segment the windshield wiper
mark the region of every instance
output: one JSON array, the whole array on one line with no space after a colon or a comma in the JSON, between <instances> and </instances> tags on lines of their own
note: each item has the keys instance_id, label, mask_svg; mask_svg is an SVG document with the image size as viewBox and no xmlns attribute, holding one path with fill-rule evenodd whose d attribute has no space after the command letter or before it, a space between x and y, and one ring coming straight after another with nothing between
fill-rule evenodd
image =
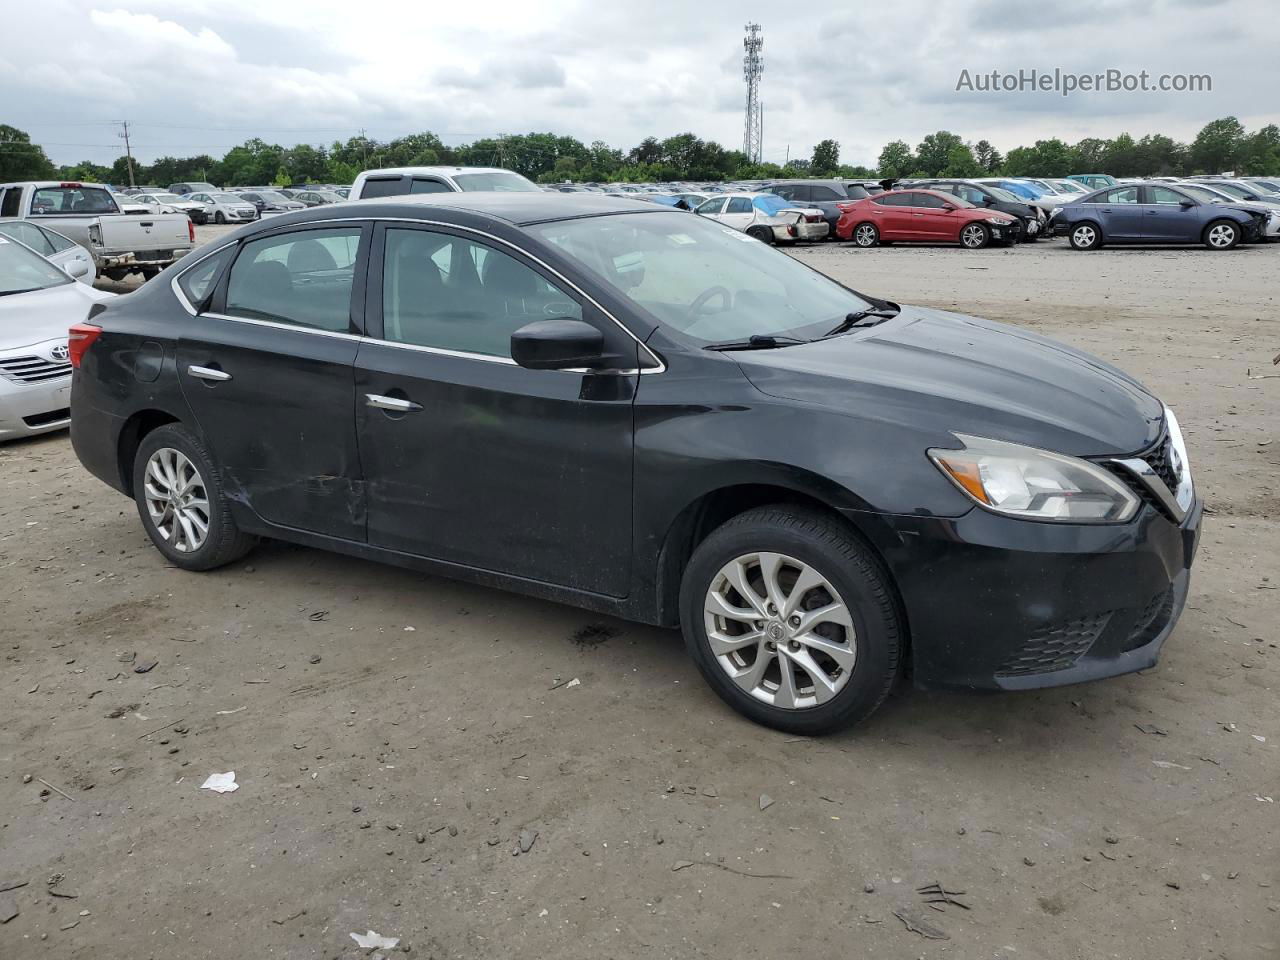
<instances>
[{"instance_id":1,"label":"windshield wiper","mask_svg":"<svg viewBox=\"0 0 1280 960\"><path fill-rule=\"evenodd\" d=\"M840 323L818 339L837 336L856 328L870 327L886 321L898 315L899 309L886 306L865 310L861 310L849 313Z\"/></svg>"},{"instance_id":2,"label":"windshield wiper","mask_svg":"<svg viewBox=\"0 0 1280 960\"><path fill-rule=\"evenodd\" d=\"M44 288L36 287L38 288L31 288L11 290L0 291L0 296L22 294L39 290Z\"/></svg>"},{"instance_id":3,"label":"windshield wiper","mask_svg":"<svg viewBox=\"0 0 1280 960\"><path fill-rule=\"evenodd\" d=\"M793 337L780 335L761 335L757 334L743 340L730 341L708 344L704 349L716 351L730 351L778 348L806 343L810 341Z\"/></svg>"}]
</instances>

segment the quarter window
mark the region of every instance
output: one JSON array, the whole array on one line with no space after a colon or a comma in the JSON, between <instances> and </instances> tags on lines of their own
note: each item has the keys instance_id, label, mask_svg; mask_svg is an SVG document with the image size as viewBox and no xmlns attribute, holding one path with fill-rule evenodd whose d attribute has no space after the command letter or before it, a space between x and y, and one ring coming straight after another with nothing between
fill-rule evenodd
<instances>
[{"instance_id":1,"label":"quarter window","mask_svg":"<svg viewBox=\"0 0 1280 960\"><path fill-rule=\"evenodd\" d=\"M42 231L33 225L24 221L0 222L0 235L4 235L24 244L36 252L46 257L51 255L55 252L52 245Z\"/></svg>"},{"instance_id":2,"label":"quarter window","mask_svg":"<svg viewBox=\"0 0 1280 960\"><path fill-rule=\"evenodd\" d=\"M230 272L226 301L226 312L233 316L282 322L304 327L334 332L349 332L352 285L361 232L359 227L303 231L270 237L245 243Z\"/></svg>"},{"instance_id":3,"label":"quarter window","mask_svg":"<svg viewBox=\"0 0 1280 960\"><path fill-rule=\"evenodd\" d=\"M207 298L226 264L235 253L235 245L230 245L223 250L210 256L186 271L178 279L178 284L190 304L199 309Z\"/></svg>"},{"instance_id":4,"label":"quarter window","mask_svg":"<svg viewBox=\"0 0 1280 960\"><path fill-rule=\"evenodd\" d=\"M386 231L383 282L383 335L387 341L509 359L511 333L534 320L557 318L582 319L581 307L568 295L519 260L493 248L460 237L423 230L391 228Z\"/></svg>"}]
</instances>

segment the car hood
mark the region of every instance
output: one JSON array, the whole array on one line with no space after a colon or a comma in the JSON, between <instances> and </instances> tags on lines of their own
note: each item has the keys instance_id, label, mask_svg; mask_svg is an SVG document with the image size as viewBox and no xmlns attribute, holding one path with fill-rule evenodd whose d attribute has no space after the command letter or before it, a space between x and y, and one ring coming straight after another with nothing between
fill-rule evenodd
<instances>
[{"instance_id":1,"label":"car hood","mask_svg":"<svg viewBox=\"0 0 1280 960\"><path fill-rule=\"evenodd\" d=\"M41 343L51 339L65 338L71 325L85 321L90 305L98 301L113 298L115 294L93 288L85 284L74 282L33 292L0 296L0 351Z\"/></svg>"},{"instance_id":2,"label":"car hood","mask_svg":"<svg viewBox=\"0 0 1280 960\"><path fill-rule=\"evenodd\" d=\"M897 317L876 327L827 340L776 349L731 353L755 387L765 394L842 410L855 418L876 420L928 438L929 444L948 445L954 432L1025 444L1077 456L1130 454L1152 446L1162 430L1163 405L1134 379L1097 358L1018 327L930 309L905 306Z\"/></svg>"}]
</instances>

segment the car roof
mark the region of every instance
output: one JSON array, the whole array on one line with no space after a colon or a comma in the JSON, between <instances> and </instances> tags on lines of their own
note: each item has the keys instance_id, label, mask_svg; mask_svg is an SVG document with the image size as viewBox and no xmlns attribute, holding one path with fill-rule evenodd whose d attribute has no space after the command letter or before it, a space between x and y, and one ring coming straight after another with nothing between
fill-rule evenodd
<instances>
[{"instance_id":1,"label":"car roof","mask_svg":"<svg viewBox=\"0 0 1280 960\"><path fill-rule=\"evenodd\" d=\"M634 199L595 193L526 192L522 191L477 191L467 192L424 194L374 198L348 202L333 207L351 214L353 207L419 208L414 213L428 214L431 208L450 208L502 219L519 226L558 220L623 213L649 212L668 208L636 203Z\"/></svg>"},{"instance_id":2,"label":"car roof","mask_svg":"<svg viewBox=\"0 0 1280 960\"><path fill-rule=\"evenodd\" d=\"M372 169L361 172L367 178L386 175L437 174L450 175L460 173L515 173L507 168L476 166L406 166Z\"/></svg>"}]
</instances>

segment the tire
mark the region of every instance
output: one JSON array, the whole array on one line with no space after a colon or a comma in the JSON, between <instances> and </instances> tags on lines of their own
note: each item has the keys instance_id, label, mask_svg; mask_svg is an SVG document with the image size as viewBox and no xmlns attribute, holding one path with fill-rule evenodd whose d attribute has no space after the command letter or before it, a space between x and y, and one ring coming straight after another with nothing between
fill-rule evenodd
<instances>
[{"instance_id":1,"label":"tire","mask_svg":"<svg viewBox=\"0 0 1280 960\"><path fill-rule=\"evenodd\" d=\"M772 244L774 239L772 231L766 227L758 226L752 226L746 231L747 235L757 240L767 244Z\"/></svg>"},{"instance_id":2,"label":"tire","mask_svg":"<svg viewBox=\"0 0 1280 960\"><path fill-rule=\"evenodd\" d=\"M226 219L224 215L221 211L215 211L214 222L219 225L222 225L226 223Z\"/></svg>"},{"instance_id":3,"label":"tire","mask_svg":"<svg viewBox=\"0 0 1280 960\"><path fill-rule=\"evenodd\" d=\"M970 222L960 229L959 238L961 245L967 249L983 249L991 244L991 231L984 223Z\"/></svg>"},{"instance_id":4,"label":"tire","mask_svg":"<svg viewBox=\"0 0 1280 960\"><path fill-rule=\"evenodd\" d=\"M683 575L680 602L682 630L688 651L712 689L733 708L756 723L804 736L828 733L865 719L881 705L899 674L904 642L902 620L888 574L875 556L838 519L808 508L782 504L752 509L726 522L698 545ZM769 607L762 583L766 560L776 572L781 609ZM727 570L743 570L754 601L737 592ZM845 612L804 623L799 614L841 610ZM792 655L821 670L828 683L821 689L813 674ZM794 593L802 567L810 585L798 598ZM722 617L716 612L725 608L747 617ZM781 669L785 662L793 680L787 685ZM796 602L798 614L788 614L789 602Z\"/></svg>"},{"instance_id":5,"label":"tire","mask_svg":"<svg viewBox=\"0 0 1280 960\"><path fill-rule=\"evenodd\" d=\"M181 424L166 424L147 434L142 440L135 455L133 467L134 499L143 525L155 546L169 562L185 570L198 571L211 570L239 559L256 545L257 537L242 533L232 519L219 472L200 438ZM203 540L198 538L198 524L193 519L184 524L173 519L172 506L166 509L158 522L151 512L161 503L155 495L172 491L176 485L169 480L176 474L180 481L187 475L182 459L194 472L199 483L190 489L191 503L206 503L203 512L197 507L184 507L185 516L203 514L206 530ZM158 473L147 476L154 457L159 457ZM166 464L177 468L171 472L165 469ZM192 540L193 529L199 542Z\"/></svg>"},{"instance_id":6,"label":"tire","mask_svg":"<svg viewBox=\"0 0 1280 960\"><path fill-rule=\"evenodd\" d=\"M1229 250L1235 248L1240 242L1242 235L1241 227L1233 221L1223 219L1211 222L1206 228L1202 236L1202 241L1209 250Z\"/></svg>"},{"instance_id":7,"label":"tire","mask_svg":"<svg viewBox=\"0 0 1280 960\"><path fill-rule=\"evenodd\" d=\"M142 268L140 272L144 280L145 281L149 281L160 274L161 269L156 267L148 267L146 268Z\"/></svg>"},{"instance_id":8,"label":"tire","mask_svg":"<svg viewBox=\"0 0 1280 960\"><path fill-rule=\"evenodd\" d=\"M857 246L865 248L873 247L880 243L880 235L877 227L873 223L865 222L855 226L850 237Z\"/></svg>"},{"instance_id":9,"label":"tire","mask_svg":"<svg viewBox=\"0 0 1280 960\"><path fill-rule=\"evenodd\" d=\"M1078 223L1071 225L1068 231L1068 237L1071 248L1078 250L1094 250L1101 246L1102 236L1100 227L1092 221L1083 221Z\"/></svg>"}]
</instances>

